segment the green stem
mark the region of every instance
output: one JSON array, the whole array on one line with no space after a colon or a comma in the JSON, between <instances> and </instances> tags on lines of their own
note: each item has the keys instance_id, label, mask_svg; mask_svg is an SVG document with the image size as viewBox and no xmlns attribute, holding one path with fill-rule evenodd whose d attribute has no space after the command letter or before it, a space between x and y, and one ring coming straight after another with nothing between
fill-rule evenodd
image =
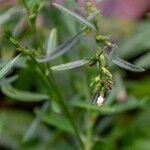
<instances>
[{"instance_id":1,"label":"green stem","mask_svg":"<svg viewBox=\"0 0 150 150\"><path fill-rule=\"evenodd\" d=\"M45 71L42 66L38 63L32 54L29 54L32 59L39 69L41 73L40 74L44 83L46 86L45 85L47 92L48 96L49 94L50 99L53 93L51 93L51 89L55 89L55 95L57 98L57 103L60 104L60 105L66 116L72 125L72 127L73 127L76 134L78 140L82 149L83 149L83 143L79 132L78 129L75 124L72 116L66 103L57 86L55 83L54 78L53 79L53 83L50 78L51 75L52 76L51 72L50 71L50 76L47 75L45 75ZM39 38L35 23L34 21L34 24L30 22L31 27L33 32L36 34L36 39L38 42L38 44L41 50L42 50L42 48ZM28 15L29 17L30 13L26 4L25 0L23 0L23 3L26 9L27 9ZM30 21L30 17L29 20ZM54 99L55 101L55 98Z\"/></svg>"},{"instance_id":2,"label":"green stem","mask_svg":"<svg viewBox=\"0 0 150 150\"><path fill-rule=\"evenodd\" d=\"M47 86L46 87L47 92L50 98L52 97L50 96L52 96L50 92L52 87L53 88L55 89L55 94L57 97L57 101L58 105L59 103L62 105L60 105L66 116L72 125L72 127L73 127L76 134L78 140L82 149L83 149L83 143L79 132L78 129L75 124L72 116L70 113L67 105L59 90L57 86L52 82L51 81L49 77L50 76L46 76L45 73L44 69L42 67L30 53L30 56L34 62L38 67L41 72L41 75L44 81L44 84L45 82Z\"/></svg>"},{"instance_id":3,"label":"green stem","mask_svg":"<svg viewBox=\"0 0 150 150\"><path fill-rule=\"evenodd\" d=\"M42 49L42 45L40 41L39 35L37 31L37 26L36 28L35 20L33 23L29 17L30 16L30 12L28 8L27 4L25 0L23 0L23 4L26 10L27 10L28 18L29 26L30 26L33 33L34 35L35 33L35 42L36 40L39 47L41 51ZM35 19L36 21L36 18Z\"/></svg>"},{"instance_id":4,"label":"green stem","mask_svg":"<svg viewBox=\"0 0 150 150\"><path fill-rule=\"evenodd\" d=\"M87 150L91 150L93 145L93 138L92 140L93 136L93 129L97 116L94 112L90 111L88 111L86 117L87 120L86 121L87 126L86 127L87 131L86 134L86 138L84 144L84 149Z\"/></svg>"},{"instance_id":5,"label":"green stem","mask_svg":"<svg viewBox=\"0 0 150 150\"><path fill-rule=\"evenodd\" d=\"M86 117L86 121L85 119L86 125L86 137L84 143L84 149L87 150L91 150L92 146L92 132L93 122L90 121L92 121L91 118L91 111L89 110L87 110ZM83 78L84 80L83 79L84 83L83 81L84 85L84 90L85 96L87 100L90 100L90 96L89 91L90 91L87 84L88 82L87 76ZM85 74L85 69L84 72Z\"/></svg>"},{"instance_id":6,"label":"green stem","mask_svg":"<svg viewBox=\"0 0 150 150\"><path fill-rule=\"evenodd\" d=\"M92 140L93 135L92 137L93 132L93 128L97 117L95 113L93 111L87 110L85 118L86 128L86 135L84 143L84 150L91 150L93 145L93 138ZM87 86L88 80L88 76L86 74L85 69L84 72L85 74L83 79L84 87L84 91L86 99L89 101L91 97L89 93L90 90L88 84Z\"/></svg>"},{"instance_id":7,"label":"green stem","mask_svg":"<svg viewBox=\"0 0 150 150\"><path fill-rule=\"evenodd\" d=\"M92 145L91 142L91 137L92 133L91 129L92 131L91 126L91 122L89 121L92 121L88 118L90 118L90 111L88 111L87 114L87 129L86 140L84 146L85 144L84 148L85 146L85 150L91 150Z\"/></svg>"}]
</instances>

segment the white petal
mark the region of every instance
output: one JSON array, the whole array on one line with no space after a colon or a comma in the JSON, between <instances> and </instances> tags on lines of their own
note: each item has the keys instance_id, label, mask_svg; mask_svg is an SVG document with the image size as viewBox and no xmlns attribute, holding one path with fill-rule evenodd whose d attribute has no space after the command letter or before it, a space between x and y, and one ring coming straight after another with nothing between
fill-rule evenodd
<instances>
[{"instance_id":1,"label":"white petal","mask_svg":"<svg viewBox=\"0 0 150 150\"><path fill-rule=\"evenodd\" d=\"M102 106L103 103L105 99L101 96L99 96L97 100L97 104L98 106Z\"/></svg>"}]
</instances>

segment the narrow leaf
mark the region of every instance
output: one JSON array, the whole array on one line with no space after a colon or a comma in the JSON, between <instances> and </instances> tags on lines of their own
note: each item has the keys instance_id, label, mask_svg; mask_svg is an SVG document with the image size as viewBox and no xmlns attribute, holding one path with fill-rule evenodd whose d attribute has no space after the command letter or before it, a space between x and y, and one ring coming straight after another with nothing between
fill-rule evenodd
<instances>
[{"instance_id":1,"label":"narrow leaf","mask_svg":"<svg viewBox=\"0 0 150 150\"><path fill-rule=\"evenodd\" d=\"M135 25L135 30L134 28L135 33L131 34L132 35L128 37L121 42L119 46L119 56L126 59L129 58L127 59L134 57L135 57L143 53L144 52L149 51L150 44L149 40L150 34L150 23L149 21L146 21L142 22L137 25Z\"/></svg>"},{"instance_id":2,"label":"narrow leaf","mask_svg":"<svg viewBox=\"0 0 150 150\"><path fill-rule=\"evenodd\" d=\"M112 106L105 105L105 102L104 105L102 107L96 106L95 105L91 105L90 102L82 101L74 101L72 104L73 106L84 109L89 110L99 111L100 112L104 114L114 114L123 112L137 108L142 108L145 104L147 99L143 98L142 100L137 99L133 97L130 97L126 100L127 102L119 104L115 104ZM107 102L107 99L106 100Z\"/></svg>"},{"instance_id":3,"label":"narrow leaf","mask_svg":"<svg viewBox=\"0 0 150 150\"><path fill-rule=\"evenodd\" d=\"M3 86L1 89L4 94L9 97L15 100L21 101L24 102L36 102L48 99L50 98L46 95L44 94L30 92L24 91L19 90L14 88L15 87L9 86Z\"/></svg>"},{"instance_id":4,"label":"narrow leaf","mask_svg":"<svg viewBox=\"0 0 150 150\"><path fill-rule=\"evenodd\" d=\"M27 64L26 63L27 59L28 61L28 57L25 57L21 56L15 63L13 66L13 67L18 68L25 68ZM1 69L5 66L10 62L9 60L5 61L7 60L0 60L0 69Z\"/></svg>"},{"instance_id":5,"label":"narrow leaf","mask_svg":"<svg viewBox=\"0 0 150 150\"><path fill-rule=\"evenodd\" d=\"M92 29L96 31L96 29L94 25L86 19L81 16L78 14L69 10L62 6L58 4L54 3L53 4L57 9L61 10L61 11L66 13L74 18L79 22L86 25Z\"/></svg>"},{"instance_id":6,"label":"narrow leaf","mask_svg":"<svg viewBox=\"0 0 150 150\"><path fill-rule=\"evenodd\" d=\"M71 50L74 45L79 41L80 37L80 36L83 31L81 31L77 33L71 37L67 39L64 43L54 50L56 53L54 53L49 56L43 56L39 58L37 58L37 61L42 63L47 62L56 58L62 55L68 51Z\"/></svg>"},{"instance_id":7,"label":"narrow leaf","mask_svg":"<svg viewBox=\"0 0 150 150\"><path fill-rule=\"evenodd\" d=\"M83 59L81 60L79 60L71 62L64 64L59 65L51 67L52 70L59 71L71 69L79 67L89 63L90 61L91 60Z\"/></svg>"},{"instance_id":8,"label":"narrow leaf","mask_svg":"<svg viewBox=\"0 0 150 150\"><path fill-rule=\"evenodd\" d=\"M65 116L59 115L61 114L54 113L50 113L44 117L44 122L45 122L50 125L55 127L61 130L71 134L75 134L74 130L73 130L72 126Z\"/></svg>"},{"instance_id":9,"label":"narrow leaf","mask_svg":"<svg viewBox=\"0 0 150 150\"><path fill-rule=\"evenodd\" d=\"M2 25L11 19L14 18L14 15L19 14L21 14L23 12L21 8L19 7L14 7L12 8L11 8L7 11L1 15L0 16L0 27ZM13 16L13 17L12 18L12 16Z\"/></svg>"},{"instance_id":10,"label":"narrow leaf","mask_svg":"<svg viewBox=\"0 0 150 150\"><path fill-rule=\"evenodd\" d=\"M128 70L135 72L142 72L146 70L140 67L138 67L132 64L117 57L114 57L112 60L112 62L120 67L121 67Z\"/></svg>"},{"instance_id":11,"label":"narrow leaf","mask_svg":"<svg viewBox=\"0 0 150 150\"><path fill-rule=\"evenodd\" d=\"M118 51L117 50L117 45L115 43L112 47L112 48L111 52L107 55L106 55L108 59L108 65L110 65L112 61L113 58L117 56Z\"/></svg>"},{"instance_id":12,"label":"narrow leaf","mask_svg":"<svg viewBox=\"0 0 150 150\"><path fill-rule=\"evenodd\" d=\"M14 65L18 60L20 58L21 54L20 54L17 56L7 64L0 70L0 79L8 73L8 72Z\"/></svg>"},{"instance_id":13,"label":"narrow leaf","mask_svg":"<svg viewBox=\"0 0 150 150\"><path fill-rule=\"evenodd\" d=\"M47 43L46 52L47 56L51 55L55 50L57 42L57 32L56 28L53 28L50 33Z\"/></svg>"},{"instance_id":14,"label":"narrow leaf","mask_svg":"<svg viewBox=\"0 0 150 150\"><path fill-rule=\"evenodd\" d=\"M91 105L91 103L90 102L82 101L74 101L72 104L73 106L78 107L84 109L97 111L108 114L111 113L115 112L115 109L109 106L104 106L100 107L95 105Z\"/></svg>"},{"instance_id":15,"label":"narrow leaf","mask_svg":"<svg viewBox=\"0 0 150 150\"><path fill-rule=\"evenodd\" d=\"M13 82L18 78L18 75L14 75L14 76L7 78L2 78L0 81L0 86L8 85Z\"/></svg>"},{"instance_id":16,"label":"narrow leaf","mask_svg":"<svg viewBox=\"0 0 150 150\"><path fill-rule=\"evenodd\" d=\"M132 110L136 108L141 108L145 106L147 99L148 98L139 99L141 100L134 98L136 97L129 97L126 101L125 103L117 104L112 107L115 109L115 113L119 113L127 111Z\"/></svg>"},{"instance_id":17,"label":"narrow leaf","mask_svg":"<svg viewBox=\"0 0 150 150\"><path fill-rule=\"evenodd\" d=\"M49 103L47 102L45 102L42 107L40 111L39 109L38 111L35 118L32 122L30 126L26 132L23 138L24 143L25 142L29 140L32 136L38 127L45 115L49 107Z\"/></svg>"},{"instance_id":18,"label":"narrow leaf","mask_svg":"<svg viewBox=\"0 0 150 150\"><path fill-rule=\"evenodd\" d=\"M150 52L149 52L145 54L139 58L135 61L135 64L141 67L148 68L150 68Z\"/></svg>"}]
</instances>

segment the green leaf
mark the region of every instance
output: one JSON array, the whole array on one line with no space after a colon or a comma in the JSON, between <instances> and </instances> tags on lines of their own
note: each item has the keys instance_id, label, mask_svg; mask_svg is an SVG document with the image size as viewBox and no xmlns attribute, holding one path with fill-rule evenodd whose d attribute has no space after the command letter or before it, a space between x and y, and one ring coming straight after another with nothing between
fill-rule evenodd
<instances>
[{"instance_id":1,"label":"green leaf","mask_svg":"<svg viewBox=\"0 0 150 150\"><path fill-rule=\"evenodd\" d=\"M0 81L0 86L8 85L13 82L18 78L18 75L14 75L14 76L7 78L2 78Z\"/></svg>"},{"instance_id":2,"label":"green leaf","mask_svg":"<svg viewBox=\"0 0 150 150\"><path fill-rule=\"evenodd\" d=\"M44 100L49 99L49 97L47 95L39 93L35 93L31 92L23 91L16 89L13 87L9 85L10 86L3 86L1 89L4 94L9 97L15 100L21 101L24 102L38 102Z\"/></svg>"},{"instance_id":3,"label":"green leaf","mask_svg":"<svg viewBox=\"0 0 150 150\"><path fill-rule=\"evenodd\" d=\"M1 15L0 16L0 27L2 25L11 19L14 18L14 15L19 14L23 13L22 12L22 9L19 7L14 7L12 8L11 8L6 12Z\"/></svg>"},{"instance_id":4,"label":"green leaf","mask_svg":"<svg viewBox=\"0 0 150 150\"><path fill-rule=\"evenodd\" d=\"M74 35L66 40L64 43L57 48L55 48L57 49L53 51L57 52L49 56L42 56L39 58L37 58L37 61L42 63L43 62L47 62L61 56L62 55L68 51L71 50L74 45L79 41L80 37L80 36L83 31L80 31Z\"/></svg>"},{"instance_id":5,"label":"green leaf","mask_svg":"<svg viewBox=\"0 0 150 150\"><path fill-rule=\"evenodd\" d=\"M18 56L17 56L7 64L0 70L0 79L6 75L9 71L15 64L19 59L21 55L20 53Z\"/></svg>"},{"instance_id":6,"label":"green leaf","mask_svg":"<svg viewBox=\"0 0 150 150\"><path fill-rule=\"evenodd\" d=\"M76 134L74 132L74 128L73 130L72 126L65 117L60 114L52 113L50 113L44 117L44 122L61 130L72 134Z\"/></svg>"},{"instance_id":7,"label":"green leaf","mask_svg":"<svg viewBox=\"0 0 150 150\"><path fill-rule=\"evenodd\" d=\"M130 95L132 95L142 98L142 97L146 97L146 96L150 98L150 90L149 92L150 86L150 79L148 75L147 77L146 77L141 80L132 80L126 81L127 88L129 92Z\"/></svg>"},{"instance_id":8,"label":"green leaf","mask_svg":"<svg viewBox=\"0 0 150 150\"><path fill-rule=\"evenodd\" d=\"M119 57L127 59L128 57L128 59L139 55L143 53L144 51L148 51L150 47L149 36L150 38L150 22L148 21L143 21L139 23L134 26L135 33L128 37L120 43L119 48Z\"/></svg>"},{"instance_id":9,"label":"green leaf","mask_svg":"<svg viewBox=\"0 0 150 150\"><path fill-rule=\"evenodd\" d=\"M89 102L85 101L74 101L72 104L73 106L78 107L84 109L97 111L108 114L111 113L115 112L115 109L109 106L104 106L100 107L95 105L93 105Z\"/></svg>"},{"instance_id":10,"label":"green leaf","mask_svg":"<svg viewBox=\"0 0 150 150\"><path fill-rule=\"evenodd\" d=\"M147 99L143 98L144 99L138 99L134 97L129 97L126 101L126 102L118 104L116 104L112 107L115 109L115 113L119 113L131 110L137 108L142 108L146 103Z\"/></svg>"},{"instance_id":11,"label":"green leaf","mask_svg":"<svg viewBox=\"0 0 150 150\"><path fill-rule=\"evenodd\" d=\"M50 33L49 38L47 42L46 52L47 56L51 55L55 50L57 43L57 32L56 28L53 28Z\"/></svg>"},{"instance_id":12,"label":"green leaf","mask_svg":"<svg viewBox=\"0 0 150 150\"><path fill-rule=\"evenodd\" d=\"M24 57L23 54L15 63L13 66L13 67L18 68L23 68L27 67L27 64L26 63L28 59L28 57ZM10 62L9 60L5 61L7 60L0 60L0 69L1 69L5 66Z\"/></svg>"},{"instance_id":13,"label":"green leaf","mask_svg":"<svg viewBox=\"0 0 150 150\"><path fill-rule=\"evenodd\" d=\"M126 101L126 102L120 104L116 104L112 106L105 105L105 104L104 102L103 106L99 107L99 106L92 105L88 102L84 101L74 101L72 104L73 106L78 107L84 109L98 111L104 114L112 114L124 112L130 110L137 108L141 108L145 105L146 99L143 98L142 100L139 100L133 97L129 97ZM106 100L107 102L107 99Z\"/></svg>"},{"instance_id":14,"label":"green leaf","mask_svg":"<svg viewBox=\"0 0 150 150\"><path fill-rule=\"evenodd\" d=\"M140 67L138 67L132 64L117 57L114 57L112 60L112 62L120 67L121 67L128 70L135 72L142 72L146 70Z\"/></svg>"},{"instance_id":15,"label":"green leaf","mask_svg":"<svg viewBox=\"0 0 150 150\"><path fill-rule=\"evenodd\" d=\"M87 26L96 31L96 29L94 25L86 19L81 16L78 14L69 10L62 6L58 4L54 3L53 4L57 9L61 10L61 11L66 13L74 18L79 22L86 25Z\"/></svg>"},{"instance_id":16,"label":"green leaf","mask_svg":"<svg viewBox=\"0 0 150 150\"><path fill-rule=\"evenodd\" d=\"M139 58L135 61L135 64L141 67L148 68L150 68L150 52L148 53L147 53Z\"/></svg>"},{"instance_id":17,"label":"green leaf","mask_svg":"<svg viewBox=\"0 0 150 150\"><path fill-rule=\"evenodd\" d=\"M21 47L20 46L20 44L15 38L11 37L9 38L12 44L17 48Z\"/></svg>"},{"instance_id":18,"label":"green leaf","mask_svg":"<svg viewBox=\"0 0 150 150\"><path fill-rule=\"evenodd\" d=\"M23 3L28 13L30 21L33 23L34 23L34 20L35 22L37 16L39 12L43 7L45 4L46 0L27 0L29 1L23 0Z\"/></svg>"},{"instance_id":19,"label":"green leaf","mask_svg":"<svg viewBox=\"0 0 150 150\"><path fill-rule=\"evenodd\" d=\"M26 130L30 124L33 119L33 116L31 112L25 111L21 109L13 109L9 108L11 109L0 109L0 124L4 123L3 124L3 127L2 132L0 135L0 145L3 145L3 147L8 147L14 150L18 149L21 150L34 150L32 149L40 150L44 148L42 147L47 147L52 137L51 132L51 130L46 126L42 124L39 125L36 131L32 136L32 140L27 143L23 143L22 141L22 138L26 131ZM3 121L5 122L2 122Z\"/></svg>"},{"instance_id":20,"label":"green leaf","mask_svg":"<svg viewBox=\"0 0 150 150\"><path fill-rule=\"evenodd\" d=\"M71 69L79 67L89 63L91 61L86 59L82 59L80 60L79 60L71 62L64 64L59 65L51 67L52 70L59 71Z\"/></svg>"},{"instance_id":21,"label":"green leaf","mask_svg":"<svg viewBox=\"0 0 150 150\"><path fill-rule=\"evenodd\" d=\"M46 114L47 111L49 107L49 103L47 102L45 102L40 110L38 110L35 118L32 122L30 126L26 132L23 138L24 143L25 142L29 140L32 136L38 127L42 120Z\"/></svg>"}]
</instances>

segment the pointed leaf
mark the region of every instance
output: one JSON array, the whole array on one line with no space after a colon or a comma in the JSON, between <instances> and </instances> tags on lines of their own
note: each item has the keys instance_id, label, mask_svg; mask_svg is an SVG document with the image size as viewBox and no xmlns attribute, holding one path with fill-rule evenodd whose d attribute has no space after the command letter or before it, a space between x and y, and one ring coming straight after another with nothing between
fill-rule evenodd
<instances>
[{"instance_id":1,"label":"pointed leaf","mask_svg":"<svg viewBox=\"0 0 150 150\"><path fill-rule=\"evenodd\" d=\"M83 59L81 60L79 60L71 62L64 64L59 65L51 67L52 70L59 71L71 69L79 67L89 63L90 61L91 60Z\"/></svg>"},{"instance_id":2,"label":"pointed leaf","mask_svg":"<svg viewBox=\"0 0 150 150\"><path fill-rule=\"evenodd\" d=\"M114 44L111 49L111 52L107 55L106 55L108 59L108 64L109 66L112 61L112 59L116 57L118 52L117 50L117 46L118 45Z\"/></svg>"},{"instance_id":3,"label":"pointed leaf","mask_svg":"<svg viewBox=\"0 0 150 150\"><path fill-rule=\"evenodd\" d=\"M24 68L28 65L26 63L28 59L28 57L23 57L23 54L15 63L13 66L13 67L18 68ZM0 70L10 62L10 60L5 61L7 60L0 60Z\"/></svg>"},{"instance_id":4,"label":"pointed leaf","mask_svg":"<svg viewBox=\"0 0 150 150\"><path fill-rule=\"evenodd\" d=\"M79 22L86 25L92 29L96 31L96 29L94 25L86 19L81 16L78 14L69 10L62 6L58 4L54 3L53 4L54 6L60 10L66 13L74 18Z\"/></svg>"},{"instance_id":5,"label":"pointed leaf","mask_svg":"<svg viewBox=\"0 0 150 150\"><path fill-rule=\"evenodd\" d=\"M92 110L101 112L103 114L112 114L124 112L130 110L137 108L142 108L146 103L147 99L143 98L142 100L137 99L133 97L129 97L126 101L126 102L119 104L115 104L111 106L105 105L105 101L103 105L103 106L100 107L95 105L91 105L90 102L84 101L75 101L72 103L71 104L76 107L88 110ZM104 100L107 101L107 100L108 99Z\"/></svg>"},{"instance_id":6,"label":"pointed leaf","mask_svg":"<svg viewBox=\"0 0 150 150\"><path fill-rule=\"evenodd\" d=\"M0 81L0 86L8 85L13 82L18 78L18 75L14 75L14 76L7 78L2 78Z\"/></svg>"},{"instance_id":7,"label":"pointed leaf","mask_svg":"<svg viewBox=\"0 0 150 150\"><path fill-rule=\"evenodd\" d=\"M23 12L21 8L19 7L14 7L12 8L11 8L7 11L1 15L0 16L0 27L2 25L11 19L14 18L14 15L19 14L21 14ZM12 16L13 16L13 17L12 18Z\"/></svg>"},{"instance_id":8,"label":"pointed leaf","mask_svg":"<svg viewBox=\"0 0 150 150\"><path fill-rule=\"evenodd\" d=\"M150 68L150 52L149 52L145 54L139 58L135 61L136 65L141 66L139 67Z\"/></svg>"},{"instance_id":9,"label":"pointed leaf","mask_svg":"<svg viewBox=\"0 0 150 150\"><path fill-rule=\"evenodd\" d=\"M1 89L4 94L9 97L15 100L21 101L24 102L36 102L44 100L49 99L49 97L47 95L39 93L35 93L31 92L23 91L13 88L15 87L9 86L3 86Z\"/></svg>"},{"instance_id":10,"label":"pointed leaf","mask_svg":"<svg viewBox=\"0 0 150 150\"><path fill-rule=\"evenodd\" d=\"M20 58L21 54L20 54L17 56L7 64L0 70L0 78L1 78L7 74L10 69L11 69L18 60Z\"/></svg>"},{"instance_id":11,"label":"pointed leaf","mask_svg":"<svg viewBox=\"0 0 150 150\"><path fill-rule=\"evenodd\" d=\"M145 22L140 22L140 23L136 25L136 23L134 29L135 33L131 34L130 36L126 38L120 43L119 48L119 56L126 59L129 58L127 59L134 57L135 57L143 53L144 52L149 51L150 44L149 40L150 34L150 22L148 21L143 21Z\"/></svg>"},{"instance_id":12,"label":"pointed leaf","mask_svg":"<svg viewBox=\"0 0 150 150\"><path fill-rule=\"evenodd\" d=\"M74 129L73 130L72 126L65 116L64 116L60 114L54 113L50 113L44 117L44 122L61 130L71 134L75 134Z\"/></svg>"},{"instance_id":13,"label":"pointed leaf","mask_svg":"<svg viewBox=\"0 0 150 150\"><path fill-rule=\"evenodd\" d=\"M53 28L50 33L49 38L47 42L46 52L47 56L48 56L54 52L56 47L57 41L57 32L56 28Z\"/></svg>"},{"instance_id":14,"label":"pointed leaf","mask_svg":"<svg viewBox=\"0 0 150 150\"><path fill-rule=\"evenodd\" d=\"M42 107L40 111L39 109L35 118L32 122L30 126L26 132L23 138L24 143L25 142L29 140L32 136L41 122L45 115L49 107L49 103L47 102L45 102Z\"/></svg>"},{"instance_id":15,"label":"pointed leaf","mask_svg":"<svg viewBox=\"0 0 150 150\"><path fill-rule=\"evenodd\" d=\"M84 109L98 111L102 113L109 114L110 113L114 113L115 111L115 109L109 106L104 106L100 107L96 105L91 105L91 103L86 101L74 101L72 104L73 106Z\"/></svg>"},{"instance_id":16,"label":"pointed leaf","mask_svg":"<svg viewBox=\"0 0 150 150\"><path fill-rule=\"evenodd\" d=\"M81 31L77 33L71 37L67 39L64 43L54 50L56 53L53 54L49 56L43 56L39 58L37 58L37 61L42 63L47 62L56 58L62 55L68 51L71 50L74 45L79 41L80 37L80 36L83 31Z\"/></svg>"},{"instance_id":17,"label":"pointed leaf","mask_svg":"<svg viewBox=\"0 0 150 150\"><path fill-rule=\"evenodd\" d=\"M128 70L135 72L142 72L146 70L140 67L138 67L132 64L117 57L114 57L112 60L112 62L120 67L121 67Z\"/></svg>"},{"instance_id":18,"label":"pointed leaf","mask_svg":"<svg viewBox=\"0 0 150 150\"><path fill-rule=\"evenodd\" d=\"M126 102L118 104L113 105L114 110L115 108L115 113L119 113L135 109L136 108L141 108L145 106L146 102L148 99L146 98L138 99L134 97L128 97L128 100L127 98Z\"/></svg>"}]
</instances>

